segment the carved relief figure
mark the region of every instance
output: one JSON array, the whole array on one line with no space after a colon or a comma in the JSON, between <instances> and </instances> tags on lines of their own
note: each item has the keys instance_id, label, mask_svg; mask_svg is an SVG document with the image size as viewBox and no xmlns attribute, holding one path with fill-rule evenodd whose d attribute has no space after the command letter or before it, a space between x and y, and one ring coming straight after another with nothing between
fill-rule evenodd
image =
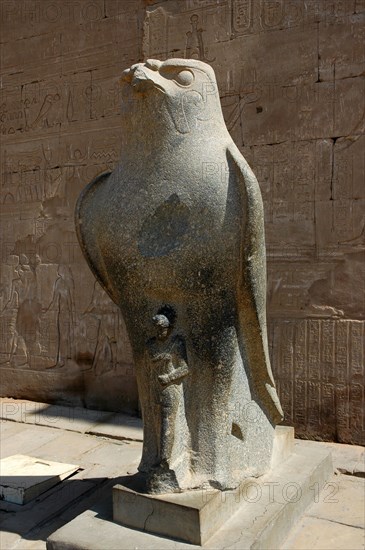
<instances>
[{"instance_id":1,"label":"carved relief figure","mask_svg":"<svg viewBox=\"0 0 365 550\"><path fill-rule=\"evenodd\" d=\"M54 287L52 300L45 312L51 311L55 311L56 317L57 350L54 364L51 365L47 368L57 368L65 366L69 360L73 358L73 327L75 326L74 289L74 283L72 273L69 267L64 265L58 265L58 277L55 282Z\"/></svg>"},{"instance_id":2,"label":"carved relief figure","mask_svg":"<svg viewBox=\"0 0 365 550\"><path fill-rule=\"evenodd\" d=\"M98 375L105 373L116 368L118 360L117 357L117 349L116 328L118 325L118 315L114 309L115 307L106 293L97 281L95 281L93 292L90 303L85 311L85 315L91 314L98 320L97 339L91 369Z\"/></svg>"},{"instance_id":3,"label":"carved relief figure","mask_svg":"<svg viewBox=\"0 0 365 550\"><path fill-rule=\"evenodd\" d=\"M198 28L199 20L199 15L193 14L190 19L191 25L191 30L186 33L186 45L185 54L186 58L195 58L199 59L203 61L207 61L211 62L215 59L210 60L206 59L205 50L202 33L204 32L204 29Z\"/></svg>"},{"instance_id":4,"label":"carved relief figure","mask_svg":"<svg viewBox=\"0 0 365 550\"><path fill-rule=\"evenodd\" d=\"M22 289L23 283L20 274L21 268L19 263L14 269L14 273L16 276L12 281L11 285L10 296L1 313L3 317L10 313L9 320L10 344L10 351L9 358L4 362L12 364L13 362L13 358L17 350L21 347L23 348L23 354L25 358L24 364L26 365L30 360L30 355L27 349L24 341L18 333L17 330L19 305L22 300Z\"/></svg>"},{"instance_id":5,"label":"carved relief figure","mask_svg":"<svg viewBox=\"0 0 365 550\"><path fill-rule=\"evenodd\" d=\"M62 184L62 173L63 171L61 167L57 167L56 169L52 168L52 157L53 153L52 148L48 145L46 148L42 143L42 151L44 162L44 188L43 199L50 199L60 195Z\"/></svg>"},{"instance_id":6,"label":"carved relief figure","mask_svg":"<svg viewBox=\"0 0 365 550\"><path fill-rule=\"evenodd\" d=\"M40 347L39 339L40 333L40 323L41 305L38 298L37 267L41 261L38 255L36 255L31 265L28 258L25 254L20 254L19 263L16 267L15 272L17 276L12 282L10 296L8 302L4 305L3 313L7 310L13 311L10 322L11 342L9 362L12 364L18 351L22 350L22 352L25 356L25 361L23 364L31 365L31 354L40 353Z\"/></svg>"},{"instance_id":7,"label":"carved relief figure","mask_svg":"<svg viewBox=\"0 0 365 550\"><path fill-rule=\"evenodd\" d=\"M124 71L121 81L124 107L121 118L121 162L112 173L105 173L94 179L81 194L76 209L76 227L83 252L95 276L123 313L132 348L144 423L144 443L140 468L150 492L163 492L210 485L223 489L235 488L244 478L263 475L270 466L275 427L283 417L270 366L266 324L266 277L263 204L256 178L232 140L223 118L214 70L199 60L171 59L163 62L150 58ZM151 336L151 320L157 313L157 336ZM243 412L249 408L254 412L255 422ZM173 318L165 311L167 307L174 312Z\"/></svg>"}]
</instances>

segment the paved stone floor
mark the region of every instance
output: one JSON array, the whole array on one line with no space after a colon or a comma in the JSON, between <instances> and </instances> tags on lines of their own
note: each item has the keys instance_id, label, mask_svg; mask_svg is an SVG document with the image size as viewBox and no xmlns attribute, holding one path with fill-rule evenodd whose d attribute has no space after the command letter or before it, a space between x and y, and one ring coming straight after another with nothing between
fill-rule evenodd
<instances>
[{"instance_id":1,"label":"paved stone floor","mask_svg":"<svg viewBox=\"0 0 365 550\"><path fill-rule=\"evenodd\" d=\"M1 433L0 458L18 454L25 454L40 458L79 465L79 471L69 479L59 484L28 504L21 506L0 501L0 550L20 549L44 550L49 535L108 495L120 476L136 472L141 452L142 429L140 420L125 415L48 405L4 398L0 402ZM314 442L303 443L311 447L319 446L331 449L336 470L321 494L317 494L317 488L313 487L313 504L290 533L282 548L286 550L314 550L319 549L358 550L365 548L365 456L364 447ZM100 550L118 550L105 548L101 541ZM120 549L124 549L122 540Z\"/></svg>"}]
</instances>

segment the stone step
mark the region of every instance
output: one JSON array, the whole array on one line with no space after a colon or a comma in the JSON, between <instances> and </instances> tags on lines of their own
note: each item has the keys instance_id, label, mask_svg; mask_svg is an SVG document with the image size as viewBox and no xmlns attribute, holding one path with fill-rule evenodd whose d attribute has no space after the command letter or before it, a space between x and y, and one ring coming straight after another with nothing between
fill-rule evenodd
<instances>
[{"instance_id":1,"label":"stone step","mask_svg":"<svg viewBox=\"0 0 365 550\"><path fill-rule=\"evenodd\" d=\"M333 471L331 455L327 450L309 448L305 445L296 445L293 455L281 465L261 478L248 480L237 490L220 494L218 499L214 496L213 508L218 510L207 519L205 531L194 527L194 537L187 523L181 522L181 515L176 504L172 507L159 498L160 513L154 515L157 506L149 504L149 509L134 505L134 514L139 514L142 527L150 527L160 516L164 506L165 524L169 523L175 534L174 540L141 530L132 529L113 522L111 517L113 512L110 499L93 510L88 510L54 533L47 540L47 550L99 550L101 539L105 548L115 548L148 550L157 549L162 550L199 548L201 543L208 549L228 547L242 550L263 548L268 549L277 549L309 505L313 503ZM209 531L212 522L219 522L219 505L224 499L230 516L211 537ZM201 492L197 497L202 505L208 495ZM184 543L181 539L189 540L190 544Z\"/></svg>"}]
</instances>

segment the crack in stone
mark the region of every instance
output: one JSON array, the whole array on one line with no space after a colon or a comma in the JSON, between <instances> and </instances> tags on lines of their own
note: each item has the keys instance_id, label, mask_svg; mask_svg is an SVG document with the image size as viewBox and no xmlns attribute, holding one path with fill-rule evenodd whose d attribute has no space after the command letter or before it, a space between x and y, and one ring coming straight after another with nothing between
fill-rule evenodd
<instances>
[{"instance_id":1,"label":"crack in stone","mask_svg":"<svg viewBox=\"0 0 365 550\"><path fill-rule=\"evenodd\" d=\"M329 521L327 522L335 523L341 525L346 526L357 529L363 530L363 527L361 526L354 525L339 521L330 519L328 518L322 517L315 515L309 514L305 514L304 516L317 519L324 521Z\"/></svg>"},{"instance_id":2,"label":"crack in stone","mask_svg":"<svg viewBox=\"0 0 365 550\"><path fill-rule=\"evenodd\" d=\"M151 518L154 513L155 510L153 506L151 512L146 518L144 523L143 530L146 531L146 528L148 520Z\"/></svg>"}]
</instances>

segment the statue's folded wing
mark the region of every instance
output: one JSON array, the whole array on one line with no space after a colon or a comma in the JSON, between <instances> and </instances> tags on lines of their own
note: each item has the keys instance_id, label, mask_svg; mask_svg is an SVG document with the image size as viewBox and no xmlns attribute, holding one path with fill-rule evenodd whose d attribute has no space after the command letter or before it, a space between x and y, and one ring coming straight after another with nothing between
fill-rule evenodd
<instances>
[{"instance_id":1,"label":"statue's folded wing","mask_svg":"<svg viewBox=\"0 0 365 550\"><path fill-rule=\"evenodd\" d=\"M247 163L233 142L227 149L227 156L230 169L230 175L234 180L239 190L242 209L241 268L240 279L238 283L237 294L240 331L240 343L242 356L245 364L250 366L249 381L254 394L259 400L271 421L276 424L283 419L283 411L277 394L270 364L267 339L266 314L266 263L263 204L260 189L255 176Z\"/></svg>"},{"instance_id":2,"label":"statue's folded wing","mask_svg":"<svg viewBox=\"0 0 365 550\"><path fill-rule=\"evenodd\" d=\"M109 171L101 174L94 178L82 191L78 199L75 210L75 223L77 236L84 256L87 261L90 268L100 284L113 300L110 291L111 286L109 283L107 273L105 267L99 248L96 236L99 230L99 222L100 202L101 198L111 172Z\"/></svg>"}]
</instances>

